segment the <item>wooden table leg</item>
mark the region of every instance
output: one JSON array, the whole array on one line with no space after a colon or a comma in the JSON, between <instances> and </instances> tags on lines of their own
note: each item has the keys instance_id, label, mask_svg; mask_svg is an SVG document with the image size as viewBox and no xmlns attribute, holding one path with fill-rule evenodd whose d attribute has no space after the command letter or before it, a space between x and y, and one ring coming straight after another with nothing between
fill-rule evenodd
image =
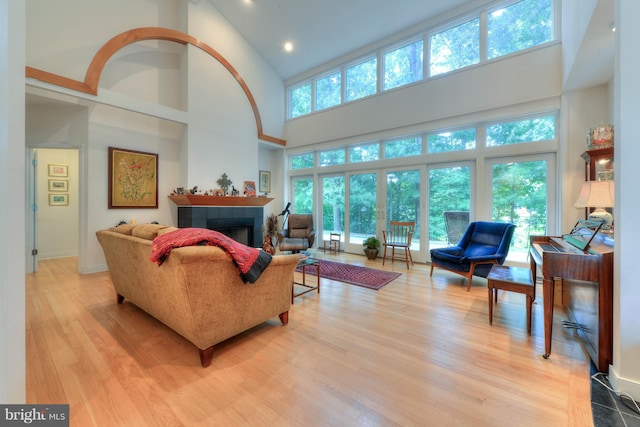
<instances>
[{"instance_id":1,"label":"wooden table leg","mask_svg":"<svg viewBox=\"0 0 640 427\"><path fill-rule=\"evenodd\" d=\"M488 287L489 307L489 317L490 325L492 325L493 307L493 297L494 299L493 291L494 291L492 287L490 286Z\"/></svg>"},{"instance_id":2,"label":"wooden table leg","mask_svg":"<svg viewBox=\"0 0 640 427\"><path fill-rule=\"evenodd\" d=\"M554 301L555 283L553 278L545 278L543 281L544 315L545 345L545 352L542 356L546 359L549 358L551 351L552 333L553 323Z\"/></svg>"}]
</instances>

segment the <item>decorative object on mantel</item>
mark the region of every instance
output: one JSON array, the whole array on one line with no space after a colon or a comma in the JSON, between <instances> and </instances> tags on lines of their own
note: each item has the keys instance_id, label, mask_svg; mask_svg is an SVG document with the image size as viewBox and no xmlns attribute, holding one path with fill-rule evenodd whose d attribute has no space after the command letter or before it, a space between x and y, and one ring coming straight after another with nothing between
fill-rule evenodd
<instances>
[{"instance_id":1,"label":"decorative object on mantel","mask_svg":"<svg viewBox=\"0 0 640 427\"><path fill-rule=\"evenodd\" d=\"M259 197L243 197L221 196L209 195L174 194L167 196L171 201L178 206L264 206L273 200L273 198Z\"/></svg>"},{"instance_id":2,"label":"decorative object on mantel","mask_svg":"<svg viewBox=\"0 0 640 427\"><path fill-rule=\"evenodd\" d=\"M232 182L228 177L226 173L223 173L220 179L217 180L218 185L220 185L221 189L222 189L225 196L229 195L228 194L228 189Z\"/></svg>"},{"instance_id":3,"label":"decorative object on mantel","mask_svg":"<svg viewBox=\"0 0 640 427\"><path fill-rule=\"evenodd\" d=\"M256 192L255 181L244 181L243 193L245 197L256 197Z\"/></svg>"},{"instance_id":4,"label":"decorative object on mantel","mask_svg":"<svg viewBox=\"0 0 640 427\"><path fill-rule=\"evenodd\" d=\"M587 131L587 144L589 150L593 149L604 148L613 146L614 142L614 125L599 125L598 127L592 128Z\"/></svg>"}]
</instances>

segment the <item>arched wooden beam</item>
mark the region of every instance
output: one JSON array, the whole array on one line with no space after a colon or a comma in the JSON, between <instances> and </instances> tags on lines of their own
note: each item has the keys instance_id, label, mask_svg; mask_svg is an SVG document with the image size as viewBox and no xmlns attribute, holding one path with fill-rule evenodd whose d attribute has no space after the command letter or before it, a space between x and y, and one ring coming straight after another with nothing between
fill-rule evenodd
<instances>
[{"instance_id":1,"label":"arched wooden beam","mask_svg":"<svg viewBox=\"0 0 640 427\"><path fill-rule=\"evenodd\" d=\"M261 118L254 98L246 83L234 67L221 55L214 49L205 43L187 34L171 29L155 27L147 27L129 30L114 37L102 46L93 58L86 73L84 82L71 79L31 67L26 66L26 76L53 84L93 95L97 95L99 79L107 62L117 51L130 44L146 40L161 40L174 42L182 44L190 44L204 51L217 60L229 71L239 84L247 97L255 117L258 135L258 139L286 146L285 140L263 134Z\"/></svg>"}]
</instances>

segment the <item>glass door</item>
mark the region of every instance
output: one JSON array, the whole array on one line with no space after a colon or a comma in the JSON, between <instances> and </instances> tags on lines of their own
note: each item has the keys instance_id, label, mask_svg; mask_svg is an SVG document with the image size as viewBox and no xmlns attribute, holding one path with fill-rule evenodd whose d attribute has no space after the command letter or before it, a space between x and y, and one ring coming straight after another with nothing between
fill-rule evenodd
<instances>
[{"instance_id":1,"label":"glass door","mask_svg":"<svg viewBox=\"0 0 640 427\"><path fill-rule=\"evenodd\" d=\"M346 189L345 178L342 174L337 176L327 176L321 177L322 204L321 217L321 233L317 237L319 240L318 248L322 246L322 242L330 240L330 233L338 233L342 242L344 242L345 218L345 195Z\"/></svg>"},{"instance_id":2,"label":"glass door","mask_svg":"<svg viewBox=\"0 0 640 427\"><path fill-rule=\"evenodd\" d=\"M379 211L377 208L377 173L373 172L367 173L356 173L348 175L348 225L347 223L348 232L345 238L345 244L350 252L361 253L363 240L370 236L382 237L377 234L378 215Z\"/></svg>"},{"instance_id":3,"label":"glass door","mask_svg":"<svg viewBox=\"0 0 640 427\"><path fill-rule=\"evenodd\" d=\"M420 247L420 239L421 235L420 230L420 170L413 169L411 170L395 170L386 172L386 220L384 221L383 228L388 228L390 221L403 221L414 222L415 224L411 247L412 251L419 251Z\"/></svg>"},{"instance_id":4,"label":"glass door","mask_svg":"<svg viewBox=\"0 0 640 427\"><path fill-rule=\"evenodd\" d=\"M428 195L429 206L428 213L428 227L429 231L427 253L429 249L449 246L457 244L472 217L471 212L472 178L473 167L471 162L461 164L435 165L428 168L428 178L429 182ZM451 221L454 212L456 221Z\"/></svg>"}]
</instances>

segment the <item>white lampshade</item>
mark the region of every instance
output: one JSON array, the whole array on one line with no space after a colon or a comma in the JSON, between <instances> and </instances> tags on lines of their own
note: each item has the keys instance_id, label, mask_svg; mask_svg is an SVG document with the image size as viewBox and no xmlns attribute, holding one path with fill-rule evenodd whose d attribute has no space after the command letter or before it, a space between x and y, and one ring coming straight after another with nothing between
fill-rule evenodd
<instances>
[{"instance_id":1,"label":"white lampshade","mask_svg":"<svg viewBox=\"0 0 640 427\"><path fill-rule=\"evenodd\" d=\"M576 207L584 208L585 207L614 207L614 181L588 181L583 183L580 194L575 204Z\"/></svg>"},{"instance_id":2,"label":"white lampshade","mask_svg":"<svg viewBox=\"0 0 640 427\"><path fill-rule=\"evenodd\" d=\"M613 221L612 215L603 208L614 207L614 181L588 181L583 183L580 194L574 205L581 208L592 207L597 208L590 214L589 219L600 221L603 223L603 229L610 229Z\"/></svg>"}]
</instances>

